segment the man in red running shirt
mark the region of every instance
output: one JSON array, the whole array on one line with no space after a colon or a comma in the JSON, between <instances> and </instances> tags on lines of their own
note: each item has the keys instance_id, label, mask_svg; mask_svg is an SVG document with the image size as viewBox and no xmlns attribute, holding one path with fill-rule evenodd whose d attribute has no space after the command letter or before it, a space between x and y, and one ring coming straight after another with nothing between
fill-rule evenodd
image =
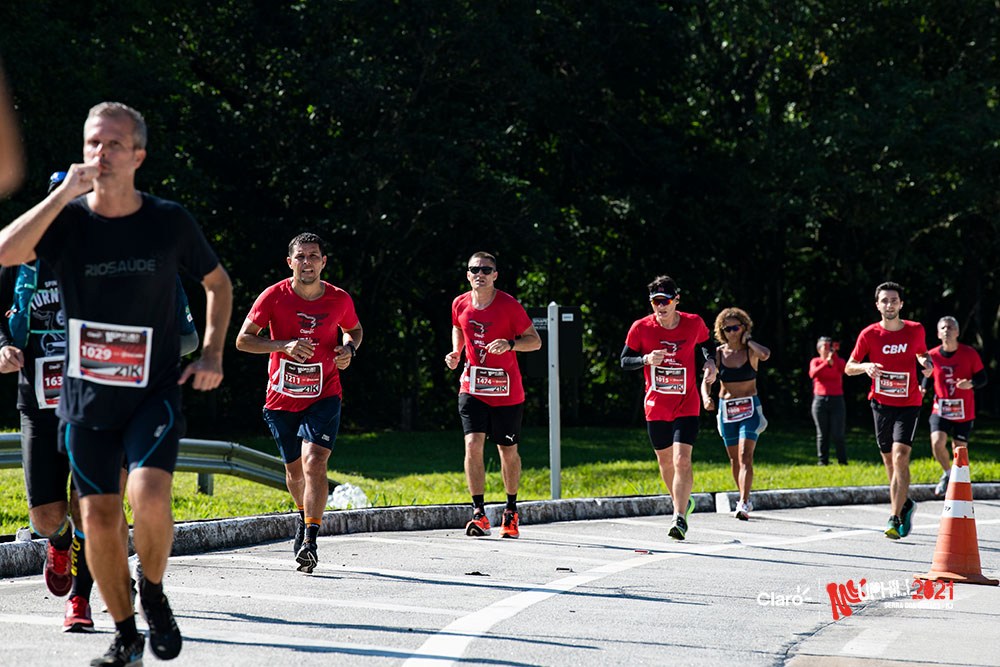
<instances>
[{"instance_id":1,"label":"man in red running shirt","mask_svg":"<svg viewBox=\"0 0 1000 667\"><path fill-rule=\"evenodd\" d=\"M714 348L710 343L709 331L701 316L677 311L680 293L674 280L668 276L658 276L648 286L649 298L653 313L633 322L620 358L624 370L643 369L645 384L644 406L649 438L656 455L661 476L672 498L674 518L667 535L676 540L684 540L688 529L687 519L694 507L690 494L693 486L692 451L698 432L701 405L698 372L702 370L706 382L713 384L717 373Z\"/></svg>"},{"instance_id":2,"label":"man in red running shirt","mask_svg":"<svg viewBox=\"0 0 1000 667\"><path fill-rule=\"evenodd\" d=\"M237 337L236 348L244 352L269 354L268 378L264 416L284 460L287 486L299 510L300 518L293 546L299 571L311 573L318 563L317 540L328 495L327 464L339 430L342 391L339 373L349 366L362 340L362 328L349 293L321 279L327 261L322 239L315 234L302 233L289 242L287 262L293 276L271 286L258 296ZM270 340L259 335L264 328L270 328Z\"/></svg>"},{"instance_id":3,"label":"man in red running shirt","mask_svg":"<svg viewBox=\"0 0 1000 667\"><path fill-rule=\"evenodd\" d=\"M456 370L464 348L467 360L461 376L458 405L465 439L465 472L475 514L465 527L468 536L490 535L491 527L484 508L485 472L483 457L486 434L497 444L501 462L501 471L508 502L502 517L500 537L519 538L519 517L516 504L521 468L518 448L524 404L524 393L515 351L528 352L541 349L541 340L524 308L510 295L494 287L498 275L495 256L485 252L475 252L469 260L466 277L472 289L453 300L452 308L452 350L444 357L448 369Z\"/></svg>"},{"instance_id":4,"label":"man in red running shirt","mask_svg":"<svg viewBox=\"0 0 1000 667\"><path fill-rule=\"evenodd\" d=\"M955 317L945 316L938 321L937 332L941 345L930 350L929 354L934 366L933 380L926 378L922 381L925 389L933 381L934 391L932 413L929 420L930 425L932 453L944 471L934 492L936 496L942 496L946 493L950 475L951 461L947 447L948 436L952 435L954 444L967 445L975 416L975 405L974 390L986 386L987 376L981 358L974 348L958 342L959 326Z\"/></svg>"},{"instance_id":5,"label":"man in red running shirt","mask_svg":"<svg viewBox=\"0 0 1000 667\"><path fill-rule=\"evenodd\" d=\"M912 444L922 399L914 359L923 367L924 376L931 376L933 367L927 352L924 328L920 323L900 319L903 302L903 288L895 282L884 282L875 289L876 305L882 319L866 328L860 334L845 368L846 375L866 374L873 379L869 397L874 418L876 438L888 477L892 513L884 534L892 540L909 535L915 504L907 497L910 480L909 466ZM869 362L862 361L868 356Z\"/></svg>"}]
</instances>

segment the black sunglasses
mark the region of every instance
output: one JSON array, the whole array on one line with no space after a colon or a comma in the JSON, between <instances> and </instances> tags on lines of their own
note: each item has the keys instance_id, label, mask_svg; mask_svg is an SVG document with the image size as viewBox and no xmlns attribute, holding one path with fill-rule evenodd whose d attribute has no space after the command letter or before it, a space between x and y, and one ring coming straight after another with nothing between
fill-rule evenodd
<instances>
[{"instance_id":1,"label":"black sunglasses","mask_svg":"<svg viewBox=\"0 0 1000 667\"><path fill-rule=\"evenodd\" d=\"M493 273L496 268L489 266L468 266L467 268L470 273L477 274L481 272L485 275L489 275Z\"/></svg>"},{"instance_id":2,"label":"black sunglasses","mask_svg":"<svg viewBox=\"0 0 1000 667\"><path fill-rule=\"evenodd\" d=\"M734 332L738 331L742 328L742 324L739 324L735 325L727 326L723 327L723 330L727 332Z\"/></svg>"}]
</instances>

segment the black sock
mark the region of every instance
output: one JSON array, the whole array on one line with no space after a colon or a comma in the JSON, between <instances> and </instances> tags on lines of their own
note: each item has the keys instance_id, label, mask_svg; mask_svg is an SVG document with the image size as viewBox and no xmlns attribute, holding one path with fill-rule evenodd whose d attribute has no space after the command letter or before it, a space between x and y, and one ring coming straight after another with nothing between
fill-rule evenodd
<instances>
[{"instance_id":1,"label":"black sock","mask_svg":"<svg viewBox=\"0 0 1000 667\"><path fill-rule=\"evenodd\" d=\"M73 533L70 527L69 521L67 520L59 527L62 531L61 533L52 535L48 538L51 545L56 549L64 551L69 549L73 539Z\"/></svg>"},{"instance_id":2,"label":"black sock","mask_svg":"<svg viewBox=\"0 0 1000 667\"><path fill-rule=\"evenodd\" d=\"M92 591L94 581L86 560L85 547L85 536L78 531L74 536L71 548L71 557L73 581L70 597L80 596L89 601Z\"/></svg>"},{"instance_id":3,"label":"black sock","mask_svg":"<svg viewBox=\"0 0 1000 667\"><path fill-rule=\"evenodd\" d=\"M300 522L304 524L305 522L305 516L304 509L299 509L298 511Z\"/></svg>"},{"instance_id":4,"label":"black sock","mask_svg":"<svg viewBox=\"0 0 1000 667\"><path fill-rule=\"evenodd\" d=\"M484 506L484 493L479 495L472 495L472 502L474 513L485 513Z\"/></svg>"},{"instance_id":5,"label":"black sock","mask_svg":"<svg viewBox=\"0 0 1000 667\"><path fill-rule=\"evenodd\" d=\"M138 637L138 632L136 627L135 616L133 614L121 621L115 623L117 635L125 642L132 641Z\"/></svg>"},{"instance_id":6,"label":"black sock","mask_svg":"<svg viewBox=\"0 0 1000 667\"><path fill-rule=\"evenodd\" d=\"M517 499L517 493L513 494L507 494L507 498L506 509L515 512L517 511L516 503Z\"/></svg>"},{"instance_id":7,"label":"black sock","mask_svg":"<svg viewBox=\"0 0 1000 667\"><path fill-rule=\"evenodd\" d=\"M316 524L307 524L306 526L305 541L310 542L314 544L317 542L320 525Z\"/></svg>"},{"instance_id":8,"label":"black sock","mask_svg":"<svg viewBox=\"0 0 1000 667\"><path fill-rule=\"evenodd\" d=\"M141 577L139 584L139 590L141 597L144 601L153 600L158 600L163 594L162 581L158 583L154 584L144 577Z\"/></svg>"}]
</instances>

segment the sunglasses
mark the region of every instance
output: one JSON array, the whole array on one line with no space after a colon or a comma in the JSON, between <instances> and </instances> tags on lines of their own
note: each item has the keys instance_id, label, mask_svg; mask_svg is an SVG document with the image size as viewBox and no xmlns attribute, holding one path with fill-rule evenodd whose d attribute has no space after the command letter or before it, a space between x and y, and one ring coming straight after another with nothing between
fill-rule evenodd
<instances>
[{"instance_id":1,"label":"sunglasses","mask_svg":"<svg viewBox=\"0 0 1000 667\"><path fill-rule=\"evenodd\" d=\"M490 266L468 266L467 268L469 272L473 274L477 274L481 272L485 275L489 275L494 272L495 268Z\"/></svg>"},{"instance_id":2,"label":"sunglasses","mask_svg":"<svg viewBox=\"0 0 1000 667\"><path fill-rule=\"evenodd\" d=\"M653 305L658 306L667 306L674 302L676 297L655 297L650 300Z\"/></svg>"},{"instance_id":3,"label":"sunglasses","mask_svg":"<svg viewBox=\"0 0 1000 667\"><path fill-rule=\"evenodd\" d=\"M727 326L723 327L723 331L730 332L734 332L738 331L742 328L742 324L739 324L735 325Z\"/></svg>"}]
</instances>

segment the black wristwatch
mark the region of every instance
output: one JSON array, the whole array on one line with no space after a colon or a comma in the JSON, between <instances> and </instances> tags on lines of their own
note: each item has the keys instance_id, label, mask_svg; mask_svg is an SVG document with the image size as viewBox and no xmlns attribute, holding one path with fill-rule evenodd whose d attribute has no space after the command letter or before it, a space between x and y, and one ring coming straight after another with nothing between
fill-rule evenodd
<instances>
[{"instance_id":1,"label":"black wristwatch","mask_svg":"<svg viewBox=\"0 0 1000 667\"><path fill-rule=\"evenodd\" d=\"M346 347L350 349L352 358L356 355L356 347L353 341L349 341L344 344L344 347Z\"/></svg>"},{"instance_id":2,"label":"black wristwatch","mask_svg":"<svg viewBox=\"0 0 1000 667\"><path fill-rule=\"evenodd\" d=\"M515 339L508 339L507 342L510 348L510 351L514 351Z\"/></svg>"}]
</instances>

